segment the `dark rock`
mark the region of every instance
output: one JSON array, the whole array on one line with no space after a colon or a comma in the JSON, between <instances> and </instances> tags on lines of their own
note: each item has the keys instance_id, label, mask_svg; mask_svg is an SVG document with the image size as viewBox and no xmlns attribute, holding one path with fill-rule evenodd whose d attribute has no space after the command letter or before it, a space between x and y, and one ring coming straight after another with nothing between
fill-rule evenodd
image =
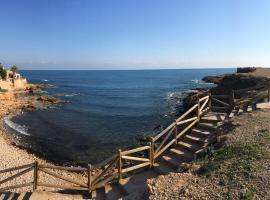
<instances>
[{"instance_id":1,"label":"dark rock","mask_svg":"<svg viewBox=\"0 0 270 200\"><path fill-rule=\"evenodd\" d=\"M54 104L58 104L62 101L60 99L55 97L49 96L41 96L36 99L39 101L41 101L47 103Z\"/></svg>"}]
</instances>

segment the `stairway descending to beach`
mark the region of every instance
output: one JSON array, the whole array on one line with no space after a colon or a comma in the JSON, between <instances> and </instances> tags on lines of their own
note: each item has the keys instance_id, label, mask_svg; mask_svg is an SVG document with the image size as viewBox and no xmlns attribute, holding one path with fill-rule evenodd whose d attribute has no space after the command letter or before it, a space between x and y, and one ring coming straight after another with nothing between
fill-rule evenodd
<instances>
[{"instance_id":1,"label":"stairway descending to beach","mask_svg":"<svg viewBox=\"0 0 270 200\"><path fill-rule=\"evenodd\" d=\"M216 132L223 123L229 116L227 107L218 104L213 102L212 109L206 114L202 117L199 123L189 132L179 139L175 145L166 152L164 154L160 159L156 161L152 169L149 169L125 179L122 179L119 183L117 182L112 184L96 190L92 192L92 199L102 200L127 199L142 199L144 194L147 192L147 179L156 177L160 175L165 175L171 172L178 172L182 162L183 163L190 162L197 158L202 151L210 144L216 139ZM229 101L229 95L221 95L222 101L223 102ZM220 98L219 96L215 96L215 98Z\"/></svg>"},{"instance_id":2,"label":"stairway descending to beach","mask_svg":"<svg viewBox=\"0 0 270 200\"><path fill-rule=\"evenodd\" d=\"M257 103L252 102L249 104L238 103L234 99L234 94L225 94L219 95L212 94L202 98L198 98L198 102L184 114L160 133L151 139L150 146L146 146L126 151L122 155L120 149L118 160L118 168L108 168L103 171L105 173L107 169L111 171L113 176L96 186L94 190L92 187L91 199L104 200L131 199L129 200L143 199L147 193L147 180L161 175L165 175L171 172L179 172L183 171L183 165L194 160L203 155L207 147L218 139L219 133L222 128L222 125L234 115L254 109ZM33 192L23 193L0 192L0 199L6 200L13 199L33 200L38 199L89 199L89 192L79 193L73 195L39 191L39 189ZM127 178L122 176L121 162L121 158L125 159L130 159L143 161L144 163L127 168L123 172L133 171L135 166L137 170L132 175ZM151 150L148 158L128 156L131 154L138 151L138 149ZM191 123L179 132L177 127L186 123ZM185 119L188 114L192 114L192 111L196 113L196 117ZM114 159L109 162L108 166L113 167ZM162 141L153 146L157 140L161 138L163 135ZM268 103L270 100L270 90L268 87ZM88 175L88 182L89 184L92 176ZM119 179L114 179L115 175L119 175ZM142 164L148 168L141 169ZM175 135L172 135L173 131L175 131ZM87 173L91 174L90 169ZM82 170L77 168L75 170ZM152 160L154 162L148 162Z\"/></svg>"}]
</instances>

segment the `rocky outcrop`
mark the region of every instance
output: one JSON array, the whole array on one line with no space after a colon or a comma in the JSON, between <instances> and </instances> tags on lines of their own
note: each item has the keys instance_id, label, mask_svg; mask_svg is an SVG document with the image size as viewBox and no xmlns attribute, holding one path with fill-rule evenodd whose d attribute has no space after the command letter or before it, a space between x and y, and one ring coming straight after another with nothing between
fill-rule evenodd
<instances>
[{"instance_id":1,"label":"rocky outcrop","mask_svg":"<svg viewBox=\"0 0 270 200\"><path fill-rule=\"evenodd\" d=\"M51 96L41 96L37 98L37 101L41 101L45 103L53 104L57 104L61 103L61 100L58 98Z\"/></svg>"}]
</instances>

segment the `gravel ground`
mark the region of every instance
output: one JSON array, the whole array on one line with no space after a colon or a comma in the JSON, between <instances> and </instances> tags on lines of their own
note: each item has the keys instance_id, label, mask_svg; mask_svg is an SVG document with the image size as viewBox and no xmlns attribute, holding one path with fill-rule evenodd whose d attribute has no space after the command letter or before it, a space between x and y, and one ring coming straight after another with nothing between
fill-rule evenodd
<instances>
[{"instance_id":1,"label":"gravel ground","mask_svg":"<svg viewBox=\"0 0 270 200\"><path fill-rule=\"evenodd\" d=\"M32 163L37 160L41 164L48 164L53 165L53 164L45 160L39 158L34 155L27 152L11 144L11 143L7 136L7 131L3 125L3 117L11 113L17 112L29 105L29 99L25 98L16 98L13 93L0 94L1 107L0 110L0 167L0 171L4 169L23 165ZM31 182L33 181L33 170L15 179L2 184L0 184L0 188ZM50 170L59 174L77 181L87 183L87 179L85 174L71 173L66 171ZM44 183L55 184L60 184L65 185L69 183L52 177L52 176L45 174L42 171L39 175L39 180ZM25 169L17 170L17 171L0 174L0 181L5 179ZM33 187L26 187L19 189L12 190L18 192L27 191L31 191ZM46 191L53 191L54 189L47 188ZM38 189L43 190L43 187L39 187Z\"/></svg>"},{"instance_id":2,"label":"gravel ground","mask_svg":"<svg viewBox=\"0 0 270 200\"><path fill-rule=\"evenodd\" d=\"M210 149L206 157L194 162L188 172L184 173L171 173L168 175L148 180L149 192L149 199L154 200L177 199L270 199L270 113L270 109L265 110L260 110L250 113L245 113L236 117L230 126L227 126L221 138L222 144L217 144L215 149Z\"/></svg>"}]
</instances>

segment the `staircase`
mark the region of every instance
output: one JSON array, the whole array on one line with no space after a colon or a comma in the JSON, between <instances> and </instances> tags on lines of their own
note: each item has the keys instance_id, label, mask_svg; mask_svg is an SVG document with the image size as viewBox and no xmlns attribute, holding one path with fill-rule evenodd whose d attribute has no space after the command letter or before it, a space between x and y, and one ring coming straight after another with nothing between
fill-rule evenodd
<instances>
[{"instance_id":1,"label":"staircase","mask_svg":"<svg viewBox=\"0 0 270 200\"><path fill-rule=\"evenodd\" d=\"M160 159L156 160L152 168L137 174L129 178L123 179L121 181L106 185L105 187L96 190L92 192L92 198L95 199L100 200L129 199L143 199L144 194L147 192L147 179L156 177L160 175L165 175L169 173L178 171L182 163L190 162L197 158L204 151L207 146L216 140L216 132L228 117L228 113L229 109L226 102L229 101L229 95L223 95L217 96L216 94L215 99L220 101L213 101L212 104L213 109L212 109L200 119L200 122L193 128L176 142L172 147L166 151ZM217 99L221 97L221 99Z\"/></svg>"},{"instance_id":2,"label":"staircase","mask_svg":"<svg viewBox=\"0 0 270 200\"><path fill-rule=\"evenodd\" d=\"M209 96L198 99L198 103L183 115L174 123L154 138L158 138L152 141L154 151L151 150L151 145L139 148L137 149L150 150L155 153L154 158L150 156L149 160L145 158L132 157L130 152L139 152L135 149L120 153L120 158L125 159L139 159L144 162L145 166L149 166L149 161L154 160L153 164L150 161L150 167L142 169L137 168L130 177L117 179L105 179L106 181L91 192L91 199L102 200L131 199L143 199L147 189L147 179L153 178L162 175L178 171L182 163L190 162L200 156L208 145L214 142L217 138L216 134L220 127L229 116L228 114L231 110L230 105L230 95L213 95L211 99ZM57 193L41 192L36 190L32 193L1 193L1 199L53 199L89 199L89 195L87 192L81 193L83 195L70 195L70 196ZM111 164L106 165L108 166L112 166L112 173L122 174ZM193 112L197 112L197 117L192 117L185 120L185 117L190 116ZM179 126L185 126L180 132L177 128ZM176 136L172 135L173 131L176 131ZM137 166L126 168L121 170L126 170ZM110 161L108 163L115 163Z\"/></svg>"}]
</instances>

